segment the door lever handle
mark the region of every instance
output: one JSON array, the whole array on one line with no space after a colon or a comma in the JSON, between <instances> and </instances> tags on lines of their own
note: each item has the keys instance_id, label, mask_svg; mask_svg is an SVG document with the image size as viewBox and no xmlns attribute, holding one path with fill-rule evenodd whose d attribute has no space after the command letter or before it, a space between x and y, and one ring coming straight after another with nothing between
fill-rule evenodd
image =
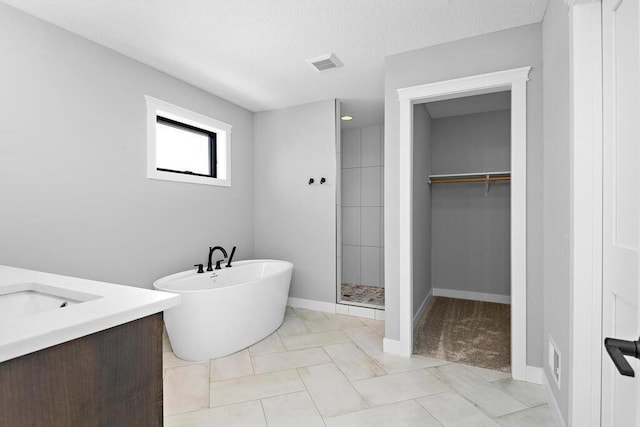
<instances>
[{"instance_id":1,"label":"door lever handle","mask_svg":"<svg viewBox=\"0 0 640 427\"><path fill-rule=\"evenodd\" d=\"M604 345L614 364L620 373L621 375L633 377L635 376L634 370L624 356L631 356L640 359L640 339L635 341L629 341L612 338L605 338Z\"/></svg>"}]
</instances>

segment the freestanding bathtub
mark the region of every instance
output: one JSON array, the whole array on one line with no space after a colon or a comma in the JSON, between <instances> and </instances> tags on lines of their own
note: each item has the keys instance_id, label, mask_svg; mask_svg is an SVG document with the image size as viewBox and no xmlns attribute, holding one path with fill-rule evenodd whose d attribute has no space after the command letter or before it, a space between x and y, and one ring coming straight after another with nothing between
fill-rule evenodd
<instances>
[{"instance_id":1,"label":"freestanding bathtub","mask_svg":"<svg viewBox=\"0 0 640 427\"><path fill-rule=\"evenodd\" d=\"M250 260L235 262L232 267L198 274L195 269L167 276L156 281L153 285L155 289L181 294L181 304L164 312L164 320L175 355L183 360L200 361L226 356L245 348L263 339L275 331L283 322L292 274L293 264L285 261L271 260Z\"/></svg>"}]
</instances>

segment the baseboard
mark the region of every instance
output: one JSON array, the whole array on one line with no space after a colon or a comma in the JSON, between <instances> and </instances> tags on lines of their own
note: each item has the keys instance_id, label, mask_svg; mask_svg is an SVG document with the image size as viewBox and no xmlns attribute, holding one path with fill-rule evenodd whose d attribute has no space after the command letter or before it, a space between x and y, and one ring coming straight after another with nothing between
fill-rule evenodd
<instances>
[{"instance_id":1,"label":"baseboard","mask_svg":"<svg viewBox=\"0 0 640 427\"><path fill-rule=\"evenodd\" d=\"M330 313L336 313L336 303L331 303L313 300L291 297L289 297L288 300L287 305L292 307L301 308L318 311Z\"/></svg>"},{"instance_id":2,"label":"baseboard","mask_svg":"<svg viewBox=\"0 0 640 427\"><path fill-rule=\"evenodd\" d=\"M507 304L511 304L511 297L507 295L492 294L467 291L463 291L439 288L432 288L432 296L438 296L461 299Z\"/></svg>"},{"instance_id":3,"label":"baseboard","mask_svg":"<svg viewBox=\"0 0 640 427\"><path fill-rule=\"evenodd\" d=\"M411 351L407 352L403 347L401 342L399 340L395 340L384 338L383 341L383 352L386 353L398 355L406 357L411 357Z\"/></svg>"},{"instance_id":4,"label":"baseboard","mask_svg":"<svg viewBox=\"0 0 640 427\"><path fill-rule=\"evenodd\" d=\"M413 321L413 328L415 329L417 326L426 308L429 299L432 295L433 290L431 288L429 292L421 304L417 312L414 316Z\"/></svg>"},{"instance_id":5,"label":"baseboard","mask_svg":"<svg viewBox=\"0 0 640 427\"><path fill-rule=\"evenodd\" d=\"M338 304L319 301L292 297L289 297L287 304L288 306L330 313L340 314L378 320L384 320L384 310L356 306L352 306L344 304Z\"/></svg>"},{"instance_id":6,"label":"baseboard","mask_svg":"<svg viewBox=\"0 0 640 427\"><path fill-rule=\"evenodd\" d=\"M543 369L539 367L529 366L527 364L526 369L526 381L529 382L537 384L542 384Z\"/></svg>"},{"instance_id":7,"label":"baseboard","mask_svg":"<svg viewBox=\"0 0 640 427\"><path fill-rule=\"evenodd\" d=\"M548 404L549 409L551 413L553 421L556 427L566 427L566 424L561 414L561 412L556 400L551 390L549 381L544 370L541 370L541 382Z\"/></svg>"}]
</instances>

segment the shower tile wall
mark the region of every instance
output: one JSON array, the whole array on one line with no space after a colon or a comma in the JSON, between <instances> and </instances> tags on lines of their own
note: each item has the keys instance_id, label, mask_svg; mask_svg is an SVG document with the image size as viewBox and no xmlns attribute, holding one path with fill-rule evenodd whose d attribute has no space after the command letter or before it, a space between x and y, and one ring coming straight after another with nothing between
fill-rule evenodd
<instances>
[{"instance_id":1,"label":"shower tile wall","mask_svg":"<svg viewBox=\"0 0 640 427\"><path fill-rule=\"evenodd\" d=\"M341 250L342 266L342 283L360 284L380 287L384 287L383 255L383 126L373 126L359 129L351 129L342 131L341 152L341 198L342 246Z\"/></svg>"}]
</instances>

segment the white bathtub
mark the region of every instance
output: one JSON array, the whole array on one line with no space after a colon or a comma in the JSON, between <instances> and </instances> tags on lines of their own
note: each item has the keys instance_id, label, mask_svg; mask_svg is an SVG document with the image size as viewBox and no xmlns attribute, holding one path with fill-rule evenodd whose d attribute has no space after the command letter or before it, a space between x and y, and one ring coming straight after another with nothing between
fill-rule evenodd
<instances>
[{"instance_id":1,"label":"white bathtub","mask_svg":"<svg viewBox=\"0 0 640 427\"><path fill-rule=\"evenodd\" d=\"M181 304L164 312L164 320L175 355L183 360L200 361L226 356L245 348L263 339L275 331L283 322L292 274L293 264L285 261L269 260L250 260L235 262L232 267L198 274L195 269L162 278L153 283L155 289L181 294Z\"/></svg>"}]
</instances>

